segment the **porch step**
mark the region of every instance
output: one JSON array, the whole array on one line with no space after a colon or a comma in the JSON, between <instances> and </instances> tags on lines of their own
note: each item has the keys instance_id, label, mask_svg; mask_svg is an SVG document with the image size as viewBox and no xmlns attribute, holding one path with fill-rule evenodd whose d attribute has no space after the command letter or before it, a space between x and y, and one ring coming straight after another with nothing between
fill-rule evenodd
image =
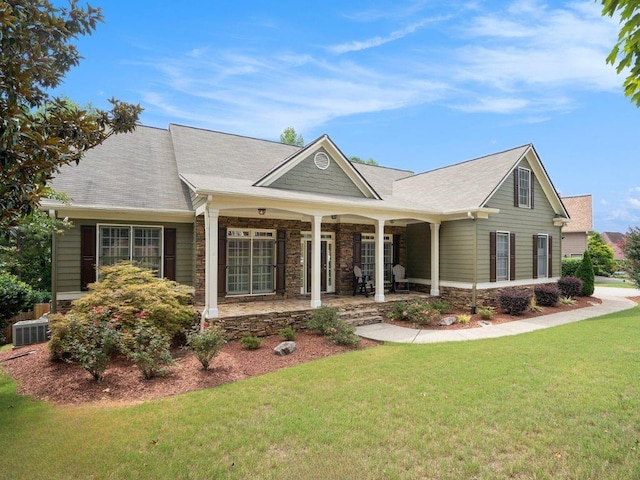
<instances>
[{"instance_id":1,"label":"porch step","mask_svg":"<svg viewBox=\"0 0 640 480\"><path fill-rule=\"evenodd\" d=\"M374 316L358 317L352 318L342 318L346 323L355 326L360 326L374 324L383 322L382 316L378 314Z\"/></svg>"},{"instance_id":2,"label":"porch step","mask_svg":"<svg viewBox=\"0 0 640 480\"><path fill-rule=\"evenodd\" d=\"M355 309L351 310L343 310L339 312L339 318L349 325L359 326L383 322L383 317L377 309Z\"/></svg>"}]
</instances>

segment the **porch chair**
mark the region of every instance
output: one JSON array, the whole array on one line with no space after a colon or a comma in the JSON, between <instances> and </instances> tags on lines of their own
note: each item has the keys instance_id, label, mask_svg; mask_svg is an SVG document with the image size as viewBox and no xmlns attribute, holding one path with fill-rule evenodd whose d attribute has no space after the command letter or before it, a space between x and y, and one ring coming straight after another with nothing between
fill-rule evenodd
<instances>
[{"instance_id":1,"label":"porch chair","mask_svg":"<svg viewBox=\"0 0 640 480\"><path fill-rule=\"evenodd\" d=\"M393 293L400 292L409 292L409 282L406 276L405 267L400 264L396 264L392 270L392 289ZM403 288L399 288L399 285L403 285Z\"/></svg>"},{"instance_id":2,"label":"porch chair","mask_svg":"<svg viewBox=\"0 0 640 480\"><path fill-rule=\"evenodd\" d=\"M354 265L353 270L353 280L354 284L353 297L357 294L364 294L368 299L369 293L374 293L374 287L372 282L369 276L364 276L360 267Z\"/></svg>"}]
</instances>

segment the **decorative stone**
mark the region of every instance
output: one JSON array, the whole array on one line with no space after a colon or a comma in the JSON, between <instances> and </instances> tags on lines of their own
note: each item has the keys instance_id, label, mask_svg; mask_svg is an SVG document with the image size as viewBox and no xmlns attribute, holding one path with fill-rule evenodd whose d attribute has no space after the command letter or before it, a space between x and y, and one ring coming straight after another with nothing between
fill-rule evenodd
<instances>
[{"instance_id":1,"label":"decorative stone","mask_svg":"<svg viewBox=\"0 0 640 480\"><path fill-rule=\"evenodd\" d=\"M281 343L274 348L274 354L282 356L285 356L292 353L296 350L296 343L293 341L286 341Z\"/></svg>"},{"instance_id":2,"label":"decorative stone","mask_svg":"<svg viewBox=\"0 0 640 480\"><path fill-rule=\"evenodd\" d=\"M449 326L455 323L456 323L457 320L455 316L448 316L450 317L445 317L440 320L439 323L440 326Z\"/></svg>"}]
</instances>

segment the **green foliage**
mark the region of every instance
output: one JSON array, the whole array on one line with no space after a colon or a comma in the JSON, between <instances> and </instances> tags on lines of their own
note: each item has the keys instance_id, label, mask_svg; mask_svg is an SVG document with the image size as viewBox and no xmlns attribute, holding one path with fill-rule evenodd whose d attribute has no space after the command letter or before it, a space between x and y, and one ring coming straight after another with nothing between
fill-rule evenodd
<instances>
[{"instance_id":1,"label":"green foliage","mask_svg":"<svg viewBox=\"0 0 640 480\"><path fill-rule=\"evenodd\" d=\"M240 343L248 350L256 350L260 347L261 343L261 339L255 336L245 336L240 339Z\"/></svg>"},{"instance_id":2,"label":"green foliage","mask_svg":"<svg viewBox=\"0 0 640 480\"><path fill-rule=\"evenodd\" d=\"M296 336L296 332L294 328L292 326L288 326L284 328L279 330L279 334L283 340L287 341L291 341L295 340Z\"/></svg>"},{"instance_id":3,"label":"green foliage","mask_svg":"<svg viewBox=\"0 0 640 480\"><path fill-rule=\"evenodd\" d=\"M23 282L13 275L5 273L0 273L0 327L3 321L11 318L22 311L27 308L32 290L30 286Z\"/></svg>"},{"instance_id":4,"label":"green foliage","mask_svg":"<svg viewBox=\"0 0 640 480\"><path fill-rule=\"evenodd\" d=\"M322 335L327 337L333 342L340 345L355 346L359 344L360 339L355 333L355 328L337 317L337 308L326 306L323 306L313 311L311 318L307 323L307 328L315 330L319 330Z\"/></svg>"},{"instance_id":5,"label":"green foliage","mask_svg":"<svg viewBox=\"0 0 640 480\"><path fill-rule=\"evenodd\" d=\"M562 267L562 272L561 270L562 277L567 277L576 276L575 272L579 267L582 261L582 258L563 258L561 263Z\"/></svg>"},{"instance_id":6,"label":"green foliage","mask_svg":"<svg viewBox=\"0 0 640 480\"><path fill-rule=\"evenodd\" d=\"M499 296L499 302L500 308L507 311L511 315L518 315L526 311L530 304L531 298L531 294L522 290L508 289L501 292Z\"/></svg>"},{"instance_id":7,"label":"green foliage","mask_svg":"<svg viewBox=\"0 0 640 480\"><path fill-rule=\"evenodd\" d=\"M583 283L581 279L573 276L568 276L566 277L562 277L558 280L557 284L560 291L563 296L567 297L571 297L580 296L582 291Z\"/></svg>"},{"instance_id":8,"label":"green foliage","mask_svg":"<svg viewBox=\"0 0 640 480\"><path fill-rule=\"evenodd\" d=\"M333 343L340 345L355 347L359 345L360 340L359 336L355 334L355 327L341 320L339 320L334 327L331 328L328 337Z\"/></svg>"},{"instance_id":9,"label":"green foliage","mask_svg":"<svg viewBox=\"0 0 640 480\"><path fill-rule=\"evenodd\" d=\"M537 303L541 306L555 306L557 303L562 292L556 286L550 285L541 285L534 288L534 297Z\"/></svg>"},{"instance_id":10,"label":"green foliage","mask_svg":"<svg viewBox=\"0 0 640 480\"><path fill-rule=\"evenodd\" d=\"M577 278L581 279L583 283L582 287L581 296L590 296L593 294L595 286L595 277L590 255L587 249L584 253L583 258L579 267L575 274Z\"/></svg>"},{"instance_id":11,"label":"green foliage","mask_svg":"<svg viewBox=\"0 0 640 480\"><path fill-rule=\"evenodd\" d=\"M490 320L493 316L495 314L495 310L493 307L489 306L481 306L477 308L477 312L483 320Z\"/></svg>"},{"instance_id":12,"label":"green foliage","mask_svg":"<svg viewBox=\"0 0 640 480\"><path fill-rule=\"evenodd\" d=\"M372 165L376 166L379 165L377 161L372 158L370 158L367 160L365 160L361 158L356 156L353 156L348 158L351 162L363 164Z\"/></svg>"},{"instance_id":13,"label":"green foliage","mask_svg":"<svg viewBox=\"0 0 640 480\"><path fill-rule=\"evenodd\" d=\"M461 314L456 317L458 323L462 324L466 324L465 325L469 323L471 319L471 315L465 314Z\"/></svg>"},{"instance_id":14,"label":"green foliage","mask_svg":"<svg viewBox=\"0 0 640 480\"><path fill-rule=\"evenodd\" d=\"M215 326L209 326L205 323L205 329L201 331L197 328L187 333L186 340L186 348L192 352L201 363L204 370L208 370L211 361L220 351L223 346L226 342L222 328Z\"/></svg>"},{"instance_id":15,"label":"green foliage","mask_svg":"<svg viewBox=\"0 0 640 480\"><path fill-rule=\"evenodd\" d=\"M142 107L111 99L112 111L80 109L73 103L60 98L52 98L50 92L61 84L67 72L79 64L80 56L75 44L78 38L92 33L102 18L100 10L89 6L80 9L75 1L65 8L54 7L49 0L13 0L0 3L0 70L2 77L0 84L0 117L2 124L0 131L0 196L2 203L0 214L0 228L15 225L20 217L29 214L36 206L45 189L46 184L62 165L78 162L86 150L97 146L113 134L133 131Z\"/></svg>"},{"instance_id":16,"label":"green foliage","mask_svg":"<svg viewBox=\"0 0 640 480\"><path fill-rule=\"evenodd\" d=\"M622 245L624 253L627 259L626 264L626 269L638 288L640 288L640 227L630 227L629 231L625 234L625 238Z\"/></svg>"},{"instance_id":17,"label":"green foliage","mask_svg":"<svg viewBox=\"0 0 640 480\"><path fill-rule=\"evenodd\" d=\"M94 380L101 381L110 356L117 351L120 339L116 323L110 312L99 309L93 309L89 316L88 321L78 319L70 314L66 325L67 331L60 347L67 355L65 360L79 363L85 371L91 374Z\"/></svg>"},{"instance_id":18,"label":"green foliage","mask_svg":"<svg viewBox=\"0 0 640 480\"><path fill-rule=\"evenodd\" d=\"M595 232L588 237L588 249L592 262L595 275L608 276L615 271L617 265L614 259L614 253L612 248L606 244L599 233Z\"/></svg>"},{"instance_id":19,"label":"green foliage","mask_svg":"<svg viewBox=\"0 0 640 480\"><path fill-rule=\"evenodd\" d=\"M123 329L121 333L119 350L129 359L134 362L147 380L165 373L165 367L175 364L170 352L170 338L153 324L142 319L133 330Z\"/></svg>"},{"instance_id":20,"label":"green foliage","mask_svg":"<svg viewBox=\"0 0 640 480\"><path fill-rule=\"evenodd\" d=\"M628 73L624 83L624 93L640 108L640 3L636 0L602 0L602 14L613 17L616 13L620 15L620 29L617 41L606 60L608 64L615 65L617 61L616 70L619 75L625 69Z\"/></svg>"},{"instance_id":21,"label":"green foliage","mask_svg":"<svg viewBox=\"0 0 640 480\"><path fill-rule=\"evenodd\" d=\"M577 302L573 298L564 296L559 299L559 302L563 305L569 305L571 306L576 304Z\"/></svg>"},{"instance_id":22,"label":"green foliage","mask_svg":"<svg viewBox=\"0 0 640 480\"><path fill-rule=\"evenodd\" d=\"M444 300L439 298L433 298L428 303L430 309L434 310L440 314L444 314L449 313L453 310L451 304Z\"/></svg>"},{"instance_id":23,"label":"green foliage","mask_svg":"<svg viewBox=\"0 0 640 480\"><path fill-rule=\"evenodd\" d=\"M191 303L192 297L189 287L169 280L156 277L150 270L136 266L128 262L122 262L116 265L100 268L100 281L89 285L89 293L73 302L71 312L80 317L88 315L92 308L99 306L117 315L120 326L132 329L139 323L143 312L148 323L159 329L160 332L170 337L188 328L193 324L197 314Z\"/></svg>"},{"instance_id":24,"label":"green foliage","mask_svg":"<svg viewBox=\"0 0 640 480\"><path fill-rule=\"evenodd\" d=\"M392 319L399 321L406 321L411 322L417 325L434 325L440 319L441 311L450 311L450 306L447 302L437 299L428 302L423 299L414 299L416 300L402 301L395 302L393 310L389 314Z\"/></svg>"},{"instance_id":25,"label":"green foliage","mask_svg":"<svg viewBox=\"0 0 640 480\"><path fill-rule=\"evenodd\" d=\"M285 144L299 146L304 146L304 140L302 135L297 134L293 127L287 127L284 131L280 136L280 141Z\"/></svg>"}]
</instances>

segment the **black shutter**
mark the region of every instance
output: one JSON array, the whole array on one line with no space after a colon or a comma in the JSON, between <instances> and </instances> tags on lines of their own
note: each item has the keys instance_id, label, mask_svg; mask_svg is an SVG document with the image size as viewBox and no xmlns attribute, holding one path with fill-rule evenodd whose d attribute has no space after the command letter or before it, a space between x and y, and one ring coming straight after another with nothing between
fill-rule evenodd
<instances>
[{"instance_id":1,"label":"black shutter","mask_svg":"<svg viewBox=\"0 0 640 480\"><path fill-rule=\"evenodd\" d=\"M286 230L277 230L276 251L276 293L284 293L286 285Z\"/></svg>"},{"instance_id":2,"label":"black shutter","mask_svg":"<svg viewBox=\"0 0 640 480\"><path fill-rule=\"evenodd\" d=\"M532 253L533 259L533 277L534 279L538 278L538 235L534 233L533 238L533 249Z\"/></svg>"},{"instance_id":3,"label":"black shutter","mask_svg":"<svg viewBox=\"0 0 640 480\"><path fill-rule=\"evenodd\" d=\"M81 225L81 290L86 291L87 289L87 285L96 281L96 226L92 225Z\"/></svg>"},{"instance_id":4,"label":"black shutter","mask_svg":"<svg viewBox=\"0 0 640 480\"><path fill-rule=\"evenodd\" d=\"M226 261L227 239L227 231L225 227L219 227L218 230L218 292L219 295L226 295ZM215 241L215 239L211 239L211 241Z\"/></svg>"},{"instance_id":5,"label":"black shutter","mask_svg":"<svg viewBox=\"0 0 640 480\"><path fill-rule=\"evenodd\" d=\"M519 207L519 175L518 173L519 171L517 167L515 170L514 168L514 205L515 207Z\"/></svg>"},{"instance_id":6,"label":"black shutter","mask_svg":"<svg viewBox=\"0 0 640 480\"><path fill-rule=\"evenodd\" d=\"M550 234L548 237L548 277L552 277L553 275L552 246L552 237Z\"/></svg>"},{"instance_id":7,"label":"black shutter","mask_svg":"<svg viewBox=\"0 0 640 480\"><path fill-rule=\"evenodd\" d=\"M164 277L170 280L176 280L176 228L164 228L164 243L163 248L164 252Z\"/></svg>"},{"instance_id":8,"label":"black shutter","mask_svg":"<svg viewBox=\"0 0 640 480\"><path fill-rule=\"evenodd\" d=\"M353 265L356 266L361 267L361 247L362 237L361 233L354 233L353 256Z\"/></svg>"},{"instance_id":9,"label":"black shutter","mask_svg":"<svg viewBox=\"0 0 640 480\"><path fill-rule=\"evenodd\" d=\"M394 266L401 263L400 254L400 235L398 234L394 234L393 237L393 266Z\"/></svg>"},{"instance_id":10,"label":"black shutter","mask_svg":"<svg viewBox=\"0 0 640 480\"><path fill-rule=\"evenodd\" d=\"M515 233L510 233L510 269L510 274L509 280L516 280L516 237Z\"/></svg>"},{"instance_id":11,"label":"black shutter","mask_svg":"<svg viewBox=\"0 0 640 480\"><path fill-rule=\"evenodd\" d=\"M535 195L534 193L535 177L532 171L530 174L530 205L531 209L534 209L534 201Z\"/></svg>"},{"instance_id":12,"label":"black shutter","mask_svg":"<svg viewBox=\"0 0 640 480\"><path fill-rule=\"evenodd\" d=\"M497 247L496 236L496 232L492 231L490 234L490 282L496 282L497 278L496 273Z\"/></svg>"}]
</instances>

